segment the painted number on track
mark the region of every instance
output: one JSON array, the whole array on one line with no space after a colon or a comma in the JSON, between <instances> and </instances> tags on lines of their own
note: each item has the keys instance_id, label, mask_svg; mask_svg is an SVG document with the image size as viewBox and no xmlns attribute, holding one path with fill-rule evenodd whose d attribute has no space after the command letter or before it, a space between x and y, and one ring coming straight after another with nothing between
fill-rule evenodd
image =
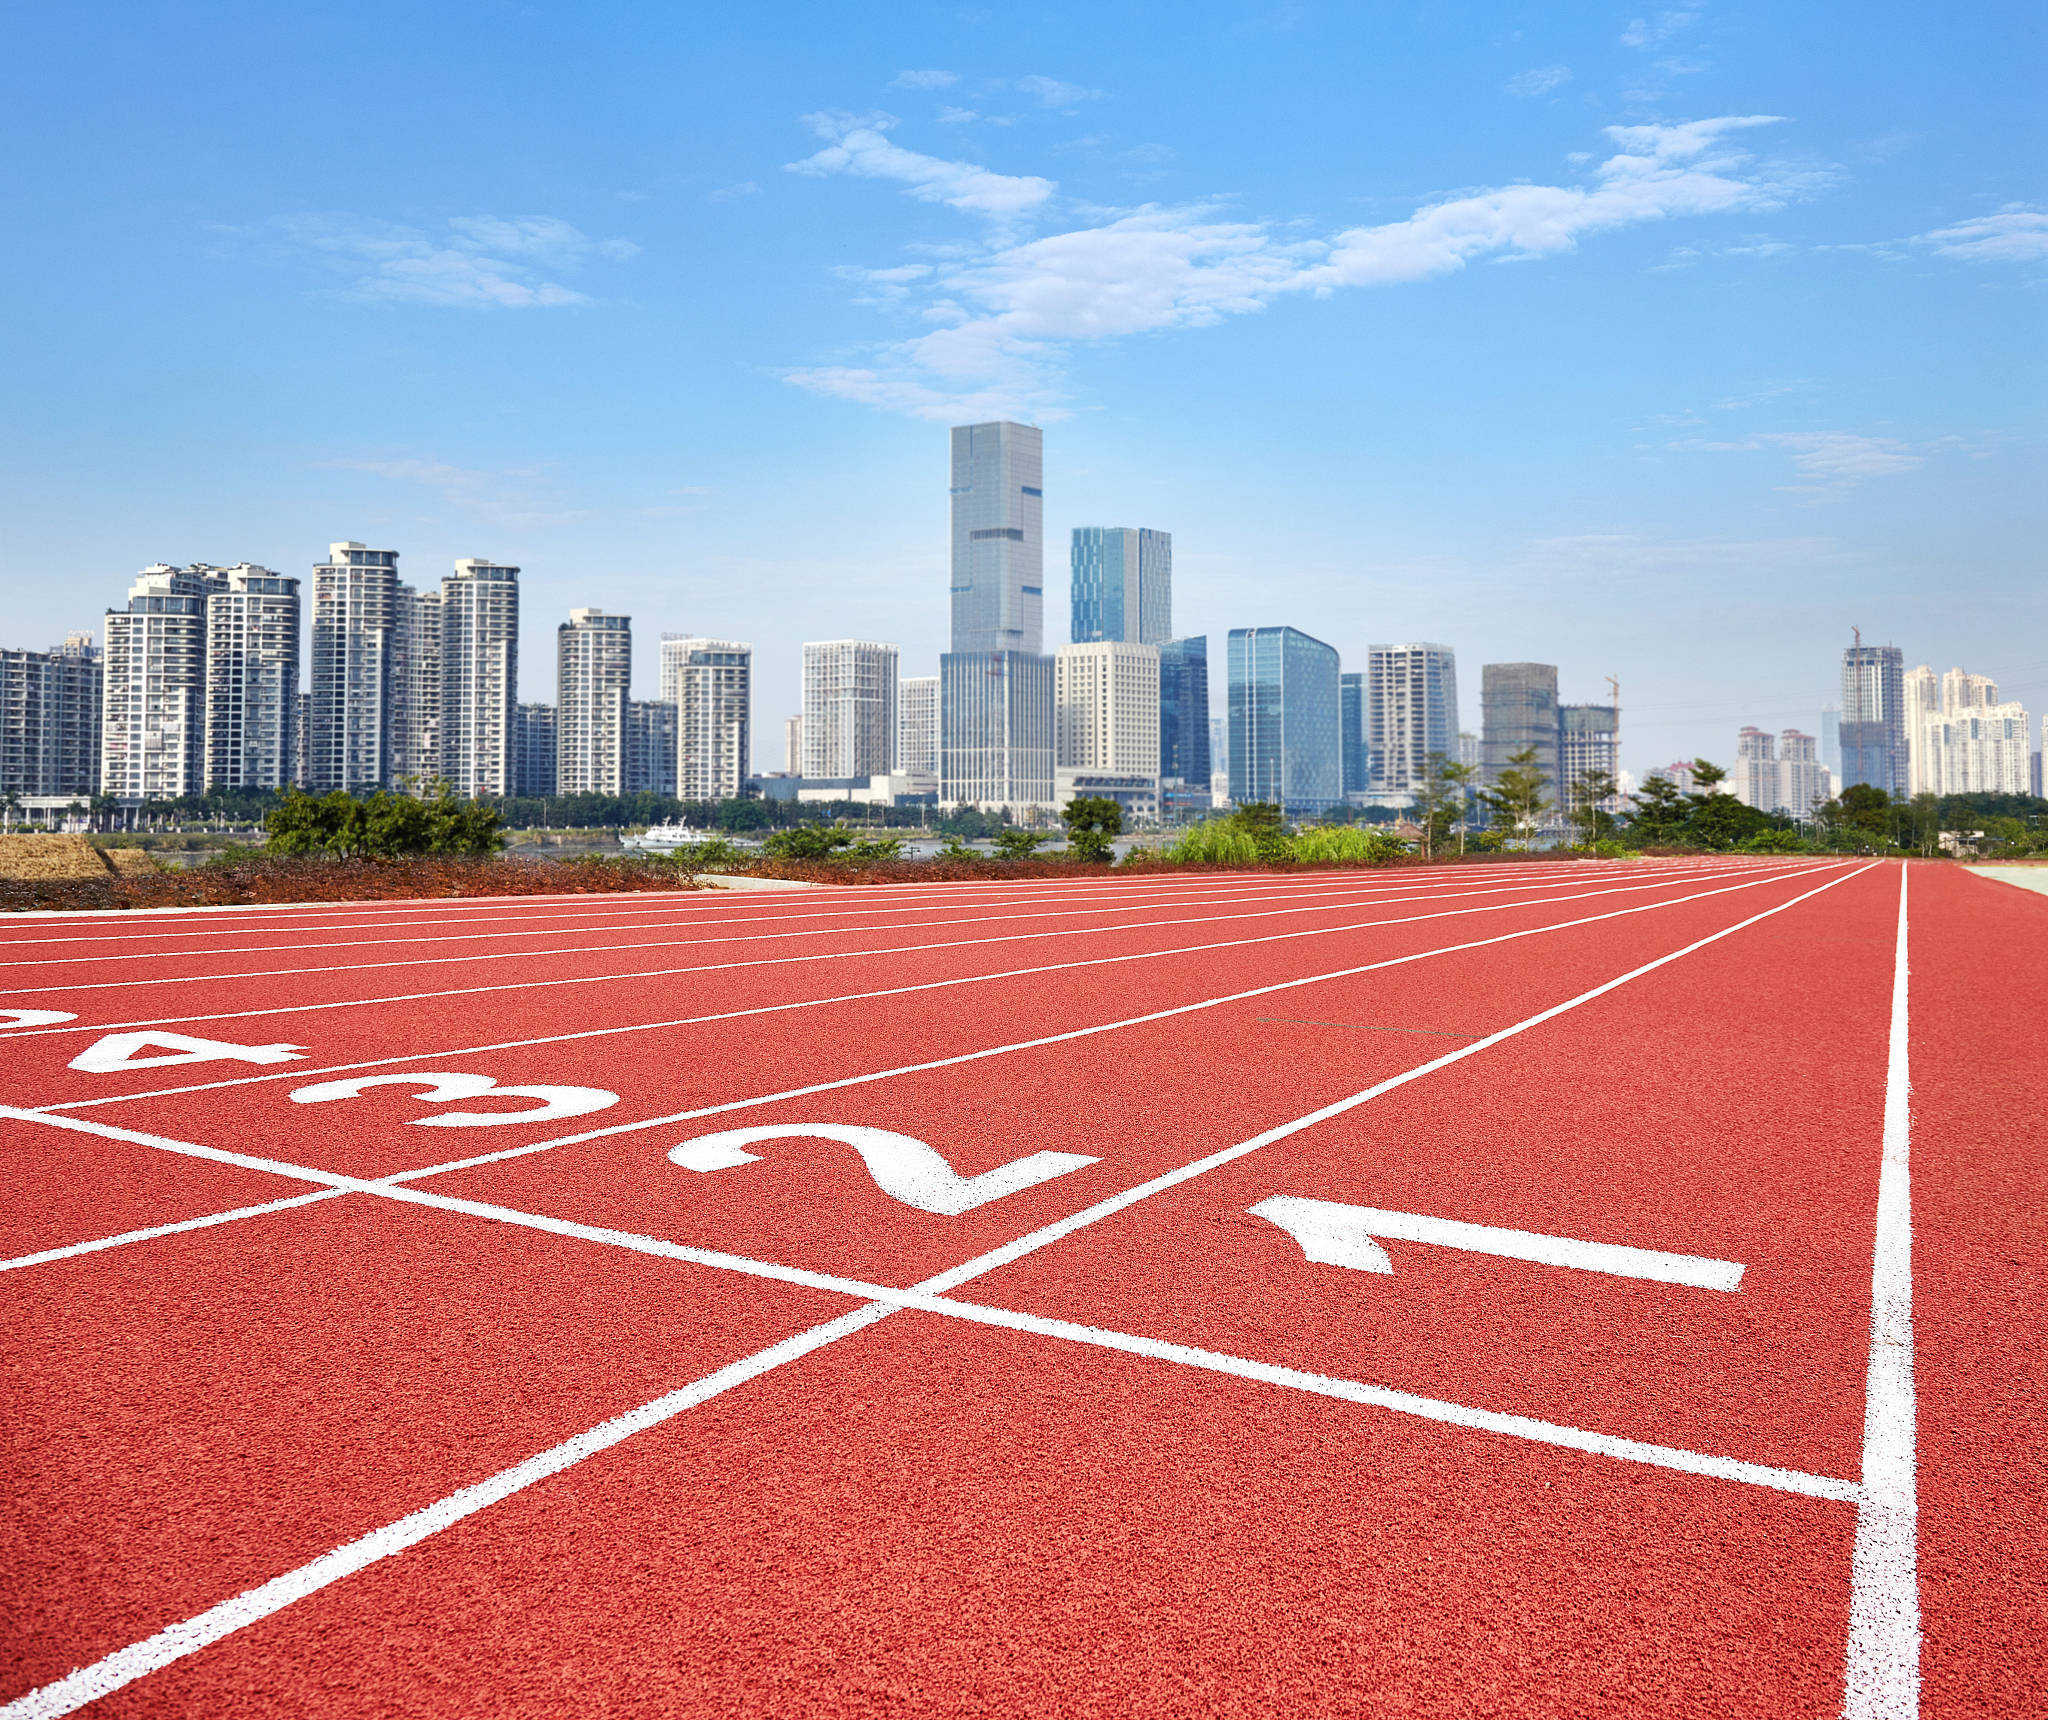
<instances>
[{"instance_id":1,"label":"painted number on track","mask_svg":"<svg viewBox=\"0 0 2048 1720\"><path fill-rule=\"evenodd\" d=\"M409 1120L415 1126L466 1127L537 1123L586 1114L615 1105L618 1094L590 1087L559 1085L498 1086L495 1078L482 1074L418 1072L342 1079L294 1089L289 1096L296 1103L318 1103L357 1097L367 1089L391 1085L423 1085L428 1089L415 1095L420 1101L437 1104L483 1096L536 1098L543 1102L537 1107L513 1111L459 1111Z\"/></svg>"},{"instance_id":2,"label":"painted number on track","mask_svg":"<svg viewBox=\"0 0 2048 1720\"><path fill-rule=\"evenodd\" d=\"M667 1154L671 1162L693 1171L710 1172L757 1162L760 1156L743 1150L749 1144L785 1138L823 1138L853 1147L861 1156L872 1179L883 1193L918 1210L953 1217L1098 1161L1091 1156L1047 1151L1033 1153L972 1177L959 1175L932 1146L906 1135L871 1127L826 1124L778 1124L713 1133L679 1144Z\"/></svg>"},{"instance_id":3,"label":"painted number on track","mask_svg":"<svg viewBox=\"0 0 2048 1720\"><path fill-rule=\"evenodd\" d=\"M1745 1268L1740 1263L1648 1250L1297 1197L1275 1196L1247 1209L1292 1235L1307 1260L1371 1273L1393 1274L1393 1261L1374 1238L1415 1242L1612 1275L1728 1292L1737 1291Z\"/></svg>"}]
</instances>

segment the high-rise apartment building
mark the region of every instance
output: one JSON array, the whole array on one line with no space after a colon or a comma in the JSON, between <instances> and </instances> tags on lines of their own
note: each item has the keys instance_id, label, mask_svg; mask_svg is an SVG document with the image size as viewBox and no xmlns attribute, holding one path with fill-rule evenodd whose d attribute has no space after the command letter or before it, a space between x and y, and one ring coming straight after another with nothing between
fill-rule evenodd
<instances>
[{"instance_id":1,"label":"high-rise apartment building","mask_svg":"<svg viewBox=\"0 0 2048 1720\"><path fill-rule=\"evenodd\" d=\"M1118 641L1098 641L1061 647L1055 655L1055 793L1061 806L1081 796L1114 799L1132 823L1152 822L1159 816L1160 748L1160 652L1156 646Z\"/></svg>"},{"instance_id":2,"label":"high-rise apartment building","mask_svg":"<svg viewBox=\"0 0 2048 1720\"><path fill-rule=\"evenodd\" d=\"M632 650L630 618L594 608L578 608L557 630L557 794L618 794L626 792L627 708L629 703Z\"/></svg>"},{"instance_id":3,"label":"high-rise apartment building","mask_svg":"<svg viewBox=\"0 0 2048 1720\"><path fill-rule=\"evenodd\" d=\"M556 794L557 723L555 705L544 703L525 703L517 707L515 793L523 797L542 798Z\"/></svg>"},{"instance_id":4,"label":"high-rise apartment building","mask_svg":"<svg viewBox=\"0 0 2048 1720\"><path fill-rule=\"evenodd\" d=\"M1160 706L1159 717L1162 811L1191 811L1211 805L1213 764L1206 635L1172 640L1160 647Z\"/></svg>"},{"instance_id":5,"label":"high-rise apartment building","mask_svg":"<svg viewBox=\"0 0 2048 1720\"><path fill-rule=\"evenodd\" d=\"M801 774L805 778L850 779L886 776L897 768L899 651L896 646L865 641L843 640L804 644Z\"/></svg>"},{"instance_id":6,"label":"high-rise apartment building","mask_svg":"<svg viewBox=\"0 0 2048 1720\"><path fill-rule=\"evenodd\" d=\"M939 677L901 678L898 689L898 770L908 775L936 778L939 771L940 739L939 700Z\"/></svg>"},{"instance_id":7,"label":"high-rise apartment building","mask_svg":"<svg viewBox=\"0 0 2048 1720\"><path fill-rule=\"evenodd\" d=\"M299 579L246 563L218 571L206 601L206 685L205 782L207 787L279 790L297 781L295 764L301 621Z\"/></svg>"},{"instance_id":8,"label":"high-rise apartment building","mask_svg":"<svg viewBox=\"0 0 2048 1720\"><path fill-rule=\"evenodd\" d=\"M398 553L351 541L332 544L328 561L314 567L311 637L308 785L314 791L376 787L390 780L391 663L398 588Z\"/></svg>"},{"instance_id":9,"label":"high-rise apartment building","mask_svg":"<svg viewBox=\"0 0 2048 1720\"><path fill-rule=\"evenodd\" d=\"M2000 701L1998 685L1990 679L1955 667L1937 679L1931 669L1922 665L1902 675L1902 692L1907 715L1908 787L1913 794L2031 793L2031 724L2024 705Z\"/></svg>"},{"instance_id":10,"label":"high-rise apartment building","mask_svg":"<svg viewBox=\"0 0 2048 1720\"><path fill-rule=\"evenodd\" d=\"M1365 671L1351 671L1340 674L1340 730L1342 787L1346 801L1361 801L1370 793L1372 778L1371 758L1367 741L1368 688Z\"/></svg>"},{"instance_id":11,"label":"high-rise apartment building","mask_svg":"<svg viewBox=\"0 0 2048 1720\"><path fill-rule=\"evenodd\" d=\"M441 590L442 633L440 738L443 774L459 795L504 796L513 791L516 724L519 614L518 568L470 557L456 562L453 573L444 577Z\"/></svg>"},{"instance_id":12,"label":"high-rise apartment building","mask_svg":"<svg viewBox=\"0 0 2048 1720\"><path fill-rule=\"evenodd\" d=\"M1457 755L1458 701L1454 651L1448 646L1426 642L1368 646L1365 691L1364 750L1372 794L1409 797L1419 792L1428 776L1432 754L1454 761Z\"/></svg>"},{"instance_id":13,"label":"high-rise apartment building","mask_svg":"<svg viewBox=\"0 0 2048 1720\"><path fill-rule=\"evenodd\" d=\"M445 775L441 738L441 674L444 648L442 603L439 591L418 591L401 581L394 586L389 650L387 654L387 738L386 781L391 784L409 783L418 791Z\"/></svg>"},{"instance_id":14,"label":"high-rise apartment building","mask_svg":"<svg viewBox=\"0 0 2048 1720\"><path fill-rule=\"evenodd\" d=\"M1163 645L1172 638L1171 604L1172 534L1147 528L1078 527L1073 530L1071 550L1071 637L1074 643L1117 641Z\"/></svg>"},{"instance_id":15,"label":"high-rise apartment building","mask_svg":"<svg viewBox=\"0 0 2048 1720\"><path fill-rule=\"evenodd\" d=\"M784 719L784 773L790 776L801 776L803 763L803 716L801 712Z\"/></svg>"},{"instance_id":16,"label":"high-rise apartment building","mask_svg":"<svg viewBox=\"0 0 2048 1720\"><path fill-rule=\"evenodd\" d=\"M0 650L0 791L26 797L71 795L87 801L99 788L101 723L104 698L102 660L88 633L74 633L52 651Z\"/></svg>"},{"instance_id":17,"label":"high-rise apartment building","mask_svg":"<svg viewBox=\"0 0 2048 1720\"><path fill-rule=\"evenodd\" d=\"M676 705L665 701L634 700L626 705L624 793L647 793L673 798L677 790L678 734L678 713Z\"/></svg>"},{"instance_id":18,"label":"high-rise apartment building","mask_svg":"<svg viewBox=\"0 0 2048 1720\"><path fill-rule=\"evenodd\" d=\"M751 647L743 643L664 633L661 639L660 678L661 700L677 707L677 750L676 795L686 800L709 801L739 797L750 773L751 683Z\"/></svg>"},{"instance_id":19,"label":"high-rise apartment building","mask_svg":"<svg viewBox=\"0 0 2048 1720\"><path fill-rule=\"evenodd\" d=\"M1830 773L1820 758L1817 737L1795 729L1786 729L1779 736L1779 786L1780 808L1798 820L1811 820L1817 807L1831 797Z\"/></svg>"},{"instance_id":20,"label":"high-rise apartment building","mask_svg":"<svg viewBox=\"0 0 2048 1720\"><path fill-rule=\"evenodd\" d=\"M1602 811L1618 814L1623 808L1619 790L1619 710L1614 704L1560 704L1558 715L1558 779L1553 796L1566 811L1581 806L1579 785L1590 777L1606 777L1616 784L1615 792L1597 798L1592 804Z\"/></svg>"},{"instance_id":21,"label":"high-rise apartment building","mask_svg":"<svg viewBox=\"0 0 2048 1720\"><path fill-rule=\"evenodd\" d=\"M1779 811L1784 800L1780 764L1776 751L1776 736L1753 726L1746 726L1739 731L1735 758L1725 781L1724 791L1745 805L1768 812Z\"/></svg>"},{"instance_id":22,"label":"high-rise apartment building","mask_svg":"<svg viewBox=\"0 0 2048 1720\"><path fill-rule=\"evenodd\" d=\"M1482 669L1482 712L1481 769L1486 786L1494 786L1514 755L1533 748L1536 768L1548 783L1547 796L1554 802L1560 798L1559 722L1556 666L1536 663L1485 664Z\"/></svg>"},{"instance_id":23,"label":"high-rise apartment building","mask_svg":"<svg viewBox=\"0 0 2048 1720\"><path fill-rule=\"evenodd\" d=\"M1291 627L1233 629L1228 636L1230 798L1238 802L1276 801L1289 814L1322 812L1342 799L1340 664L1336 649Z\"/></svg>"},{"instance_id":24,"label":"high-rise apartment building","mask_svg":"<svg viewBox=\"0 0 2048 1720\"><path fill-rule=\"evenodd\" d=\"M143 571L129 591L127 610L106 612L100 775L102 792L124 800L174 798L203 793L205 768L207 598L221 586L215 569L201 565L180 569L159 563Z\"/></svg>"},{"instance_id":25,"label":"high-rise apartment building","mask_svg":"<svg viewBox=\"0 0 2048 1720\"><path fill-rule=\"evenodd\" d=\"M955 427L951 434L951 646L941 661L941 791L943 799L1017 810L1049 806L1054 798L1053 663L1042 654L1043 557L1042 432L1010 421Z\"/></svg>"},{"instance_id":26,"label":"high-rise apartment building","mask_svg":"<svg viewBox=\"0 0 2048 1720\"><path fill-rule=\"evenodd\" d=\"M1893 646L1863 646L1858 634L1856 642L1842 653L1842 701L1839 724L1843 787L1867 783L1898 799L1908 792L1909 756L1907 713L1905 705L1903 652Z\"/></svg>"}]
</instances>

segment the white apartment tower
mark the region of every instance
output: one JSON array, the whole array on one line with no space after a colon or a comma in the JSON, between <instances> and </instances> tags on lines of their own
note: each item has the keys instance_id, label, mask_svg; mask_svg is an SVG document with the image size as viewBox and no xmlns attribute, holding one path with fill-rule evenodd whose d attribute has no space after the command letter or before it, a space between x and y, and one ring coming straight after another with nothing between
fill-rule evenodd
<instances>
[{"instance_id":1,"label":"white apartment tower","mask_svg":"<svg viewBox=\"0 0 2048 1720\"><path fill-rule=\"evenodd\" d=\"M711 801L739 797L750 774L751 646L744 643L665 633L661 640L660 675L661 700L677 707L676 796L686 800Z\"/></svg>"},{"instance_id":2,"label":"white apartment tower","mask_svg":"<svg viewBox=\"0 0 2048 1720\"><path fill-rule=\"evenodd\" d=\"M74 633L50 652L0 649L0 792L28 796L74 795L83 801L98 791L104 694L102 657L87 633Z\"/></svg>"},{"instance_id":3,"label":"white apartment tower","mask_svg":"<svg viewBox=\"0 0 2048 1720\"><path fill-rule=\"evenodd\" d=\"M181 569L160 563L144 570L129 591L127 610L106 612L100 774L102 792L120 799L174 798L201 793L204 787L206 707L206 602L220 586L214 568L199 566Z\"/></svg>"},{"instance_id":4,"label":"white apartment tower","mask_svg":"<svg viewBox=\"0 0 2048 1720\"><path fill-rule=\"evenodd\" d=\"M1158 816L1160 752L1160 654L1157 646L1111 641L1062 646L1055 655L1056 799L1061 806L1079 797L1100 796L1115 799L1131 820L1150 822Z\"/></svg>"},{"instance_id":5,"label":"white apartment tower","mask_svg":"<svg viewBox=\"0 0 2048 1720\"><path fill-rule=\"evenodd\" d=\"M807 778L847 779L886 776L897 768L899 652L896 646L864 641L844 640L804 644L800 774Z\"/></svg>"},{"instance_id":6,"label":"white apartment tower","mask_svg":"<svg viewBox=\"0 0 2048 1720\"><path fill-rule=\"evenodd\" d=\"M517 724L518 568L471 557L457 562L441 586L442 652L440 676L440 747L443 777L463 796L507 796L514 789Z\"/></svg>"},{"instance_id":7,"label":"white apartment tower","mask_svg":"<svg viewBox=\"0 0 2048 1720\"><path fill-rule=\"evenodd\" d=\"M1766 812L1779 811L1783 800L1775 737L1753 725L1739 730L1736 757L1727 777L1725 792L1744 804Z\"/></svg>"},{"instance_id":8,"label":"white apartment tower","mask_svg":"<svg viewBox=\"0 0 2048 1720\"><path fill-rule=\"evenodd\" d=\"M390 642L387 658L387 734L386 781L393 784L409 781L417 791L445 774L441 746L441 672L443 653L443 613L440 593L399 583L394 588Z\"/></svg>"},{"instance_id":9,"label":"white apartment tower","mask_svg":"<svg viewBox=\"0 0 2048 1720\"><path fill-rule=\"evenodd\" d=\"M1779 785L1781 809L1798 819L1811 820L1817 806L1832 797L1830 773L1820 757L1820 744L1817 737L1795 729L1786 729L1779 737Z\"/></svg>"},{"instance_id":10,"label":"white apartment tower","mask_svg":"<svg viewBox=\"0 0 2048 1720\"><path fill-rule=\"evenodd\" d=\"M800 712L784 719L784 771L786 775L799 776L803 775L803 736L804 718Z\"/></svg>"},{"instance_id":11,"label":"white apartment tower","mask_svg":"<svg viewBox=\"0 0 2048 1720\"><path fill-rule=\"evenodd\" d=\"M898 684L898 739L896 768L905 774L936 778L939 770L940 729L939 724L939 677L905 677Z\"/></svg>"},{"instance_id":12,"label":"white apartment tower","mask_svg":"<svg viewBox=\"0 0 2048 1720\"><path fill-rule=\"evenodd\" d=\"M206 597L206 689L205 780L207 787L279 789L294 783L300 650L300 580L246 563L218 572L218 587Z\"/></svg>"},{"instance_id":13,"label":"white apartment tower","mask_svg":"<svg viewBox=\"0 0 2048 1720\"><path fill-rule=\"evenodd\" d=\"M593 608L574 609L557 631L557 748L555 781L558 794L622 794L626 789L632 640L629 617Z\"/></svg>"},{"instance_id":14,"label":"white apartment tower","mask_svg":"<svg viewBox=\"0 0 2048 1720\"><path fill-rule=\"evenodd\" d=\"M2031 740L2029 715L2019 702L2001 702L1996 682L1957 667L1936 678L1931 668L1922 665L1904 673L1908 753L1908 779L1911 792L1944 795L1968 793L2029 793L2031 780Z\"/></svg>"},{"instance_id":15,"label":"white apartment tower","mask_svg":"<svg viewBox=\"0 0 2048 1720\"><path fill-rule=\"evenodd\" d=\"M1414 794L1426 780L1430 754L1456 759L1458 743L1458 703L1454 651L1446 645L1421 642L1392 645L1368 645L1365 687L1364 740L1367 753L1369 790L1375 794Z\"/></svg>"},{"instance_id":16,"label":"white apartment tower","mask_svg":"<svg viewBox=\"0 0 2048 1720\"><path fill-rule=\"evenodd\" d=\"M350 541L331 545L329 560L314 567L307 781L313 792L381 785L389 780L391 696L390 666L398 587L398 553Z\"/></svg>"}]
</instances>

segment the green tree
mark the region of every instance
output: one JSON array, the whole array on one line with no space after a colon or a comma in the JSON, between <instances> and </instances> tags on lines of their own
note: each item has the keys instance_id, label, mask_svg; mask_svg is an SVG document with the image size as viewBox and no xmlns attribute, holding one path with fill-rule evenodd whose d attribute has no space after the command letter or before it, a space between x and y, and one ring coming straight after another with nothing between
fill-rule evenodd
<instances>
[{"instance_id":1,"label":"green tree","mask_svg":"<svg viewBox=\"0 0 2048 1720\"><path fill-rule=\"evenodd\" d=\"M1583 772L1569 787L1567 819L1579 835L1581 846L1591 848L1598 842L1613 837L1617 823L1614 815L1601 804L1618 794L1618 786L1610 773L1596 769Z\"/></svg>"},{"instance_id":2,"label":"green tree","mask_svg":"<svg viewBox=\"0 0 2048 1720\"><path fill-rule=\"evenodd\" d=\"M1425 860L1433 856L1435 848L1443 843L1455 826L1461 829L1460 849L1462 853L1462 828L1474 769L1439 751L1428 754L1423 777L1417 789L1413 813L1423 832L1422 846Z\"/></svg>"},{"instance_id":3,"label":"green tree","mask_svg":"<svg viewBox=\"0 0 2048 1720\"><path fill-rule=\"evenodd\" d=\"M763 854L777 858L815 861L836 858L840 851L852 847L857 840L853 832L836 826L813 824L777 831L763 842Z\"/></svg>"},{"instance_id":4,"label":"green tree","mask_svg":"<svg viewBox=\"0 0 2048 1720\"><path fill-rule=\"evenodd\" d=\"M1553 805L1545 792L1550 780L1538 767L1538 753L1531 745L1511 755L1497 775L1493 787L1480 793L1479 798L1504 825L1514 839L1526 843L1532 840L1542 817Z\"/></svg>"},{"instance_id":5,"label":"green tree","mask_svg":"<svg viewBox=\"0 0 2048 1720\"><path fill-rule=\"evenodd\" d=\"M1050 833L1014 827L1003 827L994 834L996 856L1006 860L1028 859L1037 848L1052 840Z\"/></svg>"},{"instance_id":6,"label":"green tree","mask_svg":"<svg viewBox=\"0 0 2048 1720\"><path fill-rule=\"evenodd\" d=\"M1074 798L1062 811L1061 816L1067 831L1069 846L1076 858L1085 862L1106 863L1113 858L1113 838L1121 833L1123 826L1122 810L1114 799L1105 795Z\"/></svg>"},{"instance_id":7,"label":"green tree","mask_svg":"<svg viewBox=\"0 0 2048 1720\"><path fill-rule=\"evenodd\" d=\"M424 854L479 856L494 853L502 846L499 812L493 805L455 795L449 783L436 780L423 797L380 790L359 798L338 790L316 797L289 789L265 819L268 853L283 856L316 856L335 859L382 858Z\"/></svg>"}]
</instances>

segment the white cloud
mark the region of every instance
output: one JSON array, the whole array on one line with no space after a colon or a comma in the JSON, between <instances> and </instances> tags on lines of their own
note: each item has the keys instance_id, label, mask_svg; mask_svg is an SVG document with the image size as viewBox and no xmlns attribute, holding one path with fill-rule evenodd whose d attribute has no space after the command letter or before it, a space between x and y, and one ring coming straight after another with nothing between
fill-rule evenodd
<instances>
[{"instance_id":1,"label":"white cloud","mask_svg":"<svg viewBox=\"0 0 2048 1720\"><path fill-rule=\"evenodd\" d=\"M393 460L344 460L330 463L337 469L361 472L397 482L415 484L434 491L445 502L488 523L525 528L575 523L592 517L588 510L562 509L553 485L539 471L530 468L489 471L466 469L430 459L397 459Z\"/></svg>"},{"instance_id":2,"label":"white cloud","mask_svg":"<svg viewBox=\"0 0 2048 1720\"><path fill-rule=\"evenodd\" d=\"M942 107L937 117L937 122L941 124L957 124L973 122L981 117L976 111L952 106Z\"/></svg>"},{"instance_id":3,"label":"white cloud","mask_svg":"<svg viewBox=\"0 0 2048 1720\"><path fill-rule=\"evenodd\" d=\"M937 69L923 69L901 71L892 82L892 87L910 90L937 90L949 87L958 81L957 75L949 71Z\"/></svg>"},{"instance_id":4,"label":"white cloud","mask_svg":"<svg viewBox=\"0 0 2048 1720\"><path fill-rule=\"evenodd\" d=\"M800 162L788 164L788 171L819 176L840 174L894 180L907 186L912 197L999 219L1018 216L1044 203L1055 191L1055 182L1034 176L1006 176L977 165L913 153L889 141L883 133L897 122L889 115L816 114L806 118L814 130L831 141L826 148Z\"/></svg>"},{"instance_id":5,"label":"white cloud","mask_svg":"<svg viewBox=\"0 0 2048 1720\"><path fill-rule=\"evenodd\" d=\"M1104 92L1065 82L1041 75L1030 75L1014 80L1012 87L1035 98L1046 108L1070 109L1085 101L1103 99Z\"/></svg>"},{"instance_id":6,"label":"white cloud","mask_svg":"<svg viewBox=\"0 0 2048 1720\"><path fill-rule=\"evenodd\" d=\"M715 189L708 194L711 200L720 201L731 201L760 193L759 184L751 180Z\"/></svg>"},{"instance_id":7,"label":"white cloud","mask_svg":"<svg viewBox=\"0 0 2048 1720\"><path fill-rule=\"evenodd\" d=\"M1623 45L1636 48L1653 46L1687 30L1698 21L1700 14L1698 10L1665 10L1650 18L1633 19L1625 28L1620 39Z\"/></svg>"},{"instance_id":8,"label":"white cloud","mask_svg":"<svg viewBox=\"0 0 2048 1720\"><path fill-rule=\"evenodd\" d=\"M1570 81L1573 73L1561 64L1527 70L1510 79L1505 87L1508 93L1520 97L1530 98L1542 96Z\"/></svg>"},{"instance_id":9,"label":"white cloud","mask_svg":"<svg viewBox=\"0 0 2048 1720\"><path fill-rule=\"evenodd\" d=\"M1736 441L1697 441L1672 444L1681 451L1722 452L1750 452L1772 448L1786 452L1796 473L1809 482L1778 486L1787 493L1807 496L1816 500L1836 500L1869 479L1898 476L1921 469L1925 458L1902 441L1839 431L1764 432Z\"/></svg>"},{"instance_id":10,"label":"white cloud","mask_svg":"<svg viewBox=\"0 0 2048 1720\"><path fill-rule=\"evenodd\" d=\"M358 301L483 308L545 308L587 303L586 295L547 277L572 271L593 260L621 261L638 254L638 246L627 240L594 240L570 224L551 217L462 216L449 219L444 240L417 229L353 215L309 214L279 217L261 227L239 233L274 251L317 259L352 277L343 294Z\"/></svg>"},{"instance_id":11,"label":"white cloud","mask_svg":"<svg viewBox=\"0 0 2048 1720\"><path fill-rule=\"evenodd\" d=\"M1972 219L1920 236L1913 242L1930 248L1937 255L1975 263L2019 263L2048 261L2048 213L2018 205L2009 205L1996 214Z\"/></svg>"},{"instance_id":12,"label":"white cloud","mask_svg":"<svg viewBox=\"0 0 2048 1720\"><path fill-rule=\"evenodd\" d=\"M1788 189L1728 142L1729 134L1773 122L1753 115L1673 125L1609 128L1617 152L1595 168L1588 184L1566 187L1519 184L1446 199L1397 222L1343 231L1326 238L1277 240L1262 223L1223 220L1212 206L1147 207L1069 232L1015 242L939 263L923 286L922 316L938 327L893 349L877 368L801 372L791 381L876 404L939 418L995 394L1040 405L1057 396L1053 378L1067 344L1210 324L1261 309L1284 295L1423 280L1480 261L1533 259L1571 250L1583 236L1637 222L1776 206ZM920 196L925 181L899 172Z\"/></svg>"}]
</instances>

